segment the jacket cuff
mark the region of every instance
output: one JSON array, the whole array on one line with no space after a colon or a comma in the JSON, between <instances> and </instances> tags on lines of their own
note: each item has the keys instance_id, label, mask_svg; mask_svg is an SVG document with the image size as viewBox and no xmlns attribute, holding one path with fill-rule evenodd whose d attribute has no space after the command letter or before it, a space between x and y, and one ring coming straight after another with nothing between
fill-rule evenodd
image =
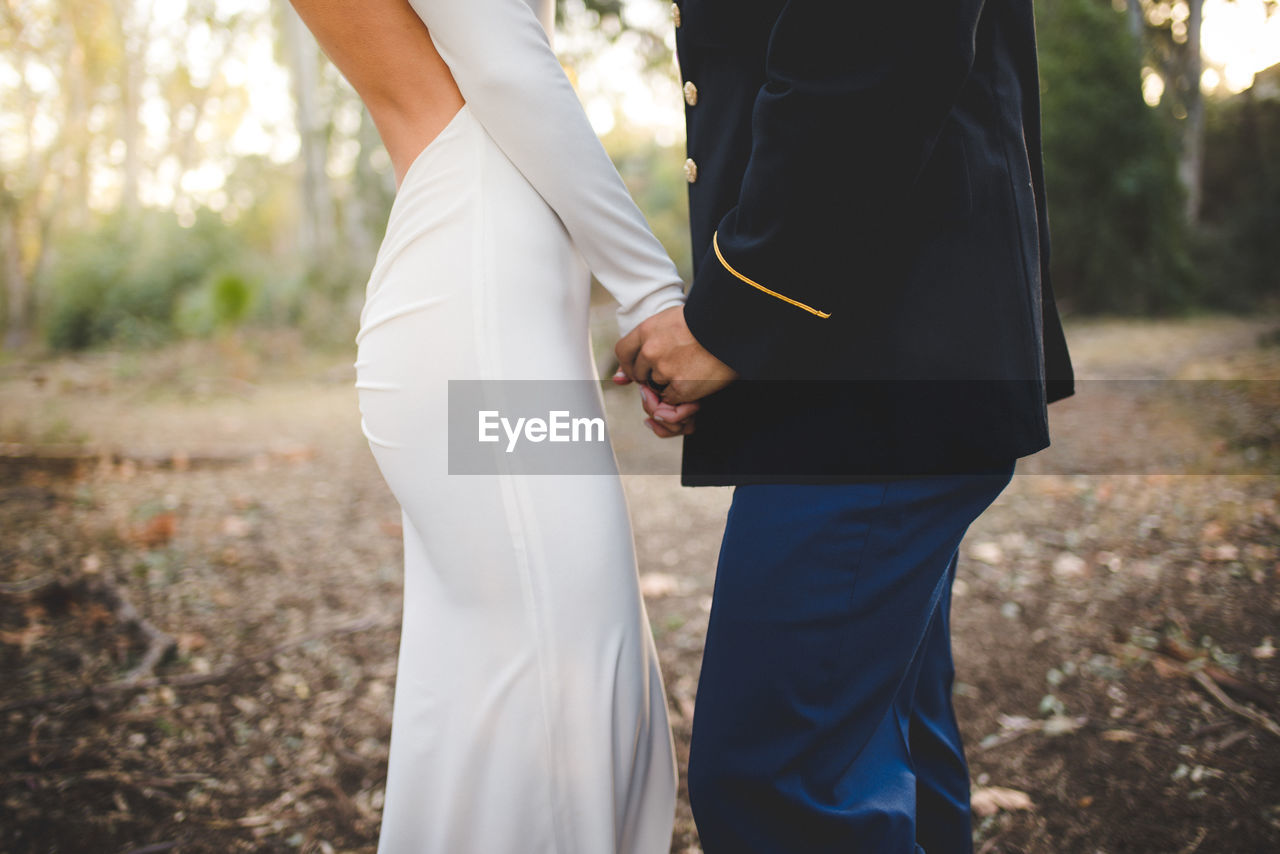
<instances>
[{"instance_id":1,"label":"jacket cuff","mask_svg":"<svg viewBox=\"0 0 1280 854\"><path fill-rule=\"evenodd\" d=\"M802 379L820 374L820 366L812 364L797 346L820 339L829 332L830 314L826 307L806 305L769 288L767 283L757 283L723 261L714 239L702 260L686 299L684 317L689 330L703 347L736 371L742 379Z\"/></svg>"}]
</instances>

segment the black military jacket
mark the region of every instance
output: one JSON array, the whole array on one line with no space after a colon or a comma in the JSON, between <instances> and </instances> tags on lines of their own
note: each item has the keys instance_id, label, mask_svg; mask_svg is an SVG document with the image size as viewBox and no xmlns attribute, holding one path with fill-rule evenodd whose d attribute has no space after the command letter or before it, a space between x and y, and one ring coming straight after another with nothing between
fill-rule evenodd
<instances>
[{"instance_id":1,"label":"black military jacket","mask_svg":"<svg viewBox=\"0 0 1280 854\"><path fill-rule=\"evenodd\" d=\"M1047 274L1049 245L1040 142L1038 77L1031 0L679 0L671 6L686 105L689 196L695 273L684 311L689 328L703 346L737 371L741 379L702 399L694 433L683 438L682 484L691 486L767 482L849 481L900 474L988 470L1048 446L1047 403L1074 393L1073 371Z\"/></svg>"}]
</instances>

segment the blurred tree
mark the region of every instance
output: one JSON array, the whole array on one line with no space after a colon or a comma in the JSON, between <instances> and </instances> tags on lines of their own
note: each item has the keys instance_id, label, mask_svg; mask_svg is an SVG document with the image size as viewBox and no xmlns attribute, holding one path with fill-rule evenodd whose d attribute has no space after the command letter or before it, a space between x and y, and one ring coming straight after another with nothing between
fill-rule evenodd
<instances>
[{"instance_id":1,"label":"blurred tree","mask_svg":"<svg viewBox=\"0 0 1280 854\"><path fill-rule=\"evenodd\" d=\"M0 87L0 108L5 120L6 145L0 148L0 168L4 179L0 191L0 215L2 219L5 286L5 348L25 346L38 308L34 286L45 264L50 234L61 211L68 207L69 185L85 165L84 144L74 133L85 123L83 49L76 45L77 32L57 4L33 3L0 5L0 47L9 67L16 72L16 85Z\"/></svg>"},{"instance_id":2,"label":"blurred tree","mask_svg":"<svg viewBox=\"0 0 1280 854\"><path fill-rule=\"evenodd\" d=\"M669 30L665 27L660 31L635 24L626 14L626 2L622 0L556 0L556 25L563 28L576 18L595 30L609 42L615 41L625 34L634 38L637 50L645 57L645 65L648 70L664 69L670 66L673 55L666 38ZM664 8L669 6L668 0L630 0L635 3L648 3Z\"/></svg>"},{"instance_id":3,"label":"blurred tree","mask_svg":"<svg viewBox=\"0 0 1280 854\"><path fill-rule=\"evenodd\" d=\"M150 8L132 0L110 0L114 27L114 39L119 49L121 60L115 70L119 87L119 138L123 150L120 201L126 215L136 214L140 205L140 185L143 132L139 114L141 103L141 84L145 67L144 50L149 41Z\"/></svg>"},{"instance_id":4,"label":"blurred tree","mask_svg":"<svg viewBox=\"0 0 1280 854\"><path fill-rule=\"evenodd\" d=\"M1280 300L1280 188L1280 64L1258 73L1253 86L1236 96L1207 101L1204 188L1200 248L1202 262L1215 286L1211 295L1215 305L1236 310L1255 311L1269 300L1273 309Z\"/></svg>"},{"instance_id":5,"label":"blurred tree","mask_svg":"<svg viewBox=\"0 0 1280 854\"><path fill-rule=\"evenodd\" d=\"M684 157L683 144L663 146L654 142L651 134L622 124L609 133L603 140L628 189L645 215L649 226L676 264L681 276L687 280L692 277L692 265L688 216L688 185L683 170Z\"/></svg>"},{"instance_id":6,"label":"blurred tree","mask_svg":"<svg viewBox=\"0 0 1280 854\"><path fill-rule=\"evenodd\" d=\"M1188 222L1194 226L1199 216L1203 162L1204 124L1204 101L1200 85L1203 68L1201 41L1204 0L1126 0L1130 10L1130 24L1139 39L1142 61L1158 74L1163 82L1162 102L1177 121L1179 148L1179 176L1185 190L1184 211Z\"/></svg>"},{"instance_id":7,"label":"blurred tree","mask_svg":"<svg viewBox=\"0 0 1280 854\"><path fill-rule=\"evenodd\" d=\"M289 70L294 100L297 131L300 139L300 159L302 163L299 250L309 265L321 270L328 267L331 254L337 244L333 196L326 168L329 157L329 142L333 118L331 111L324 109L324 98L321 92L321 76L323 56L314 38L288 0L277 0L279 26L282 37L282 52Z\"/></svg>"},{"instance_id":8,"label":"blurred tree","mask_svg":"<svg viewBox=\"0 0 1280 854\"><path fill-rule=\"evenodd\" d=\"M1047 191L1052 239L1052 263L1055 288L1069 309L1080 312L1161 313L1189 307L1197 295L1188 250L1188 227L1182 215L1184 194L1178 178L1177 139L1167 115L1146 106L1140 91L1140 53L1128 31L1124 12L1101 0L1041 0L1037 5Z\"/></svg>"},{"instance_id":9,"label":"blurred tree","mask_svg":"<svg viewBox=\"0 0 1280 854\"><path fill-rule=\"evenodd\" d=\"M1185 120L1180 155L1179 174L1186 192L1186 218L1193 226L1198 222L1201 203L1205 124L1204 101L1201 84L1203 72L1203 60L1201 42L1204 0L1185 0L1188 10L1184 72L1178 79L1184 100Z\"/></svg>"},{"instance_id":10,"label":"blurred tree","mask_svg":"<svg viewBox=\"0 0 1280 854\"><path fill-rule=\"evenodd\" d=\"M128 229L144 202L173 205L191 223L197 205L187 179L206 165L228 165L227 139L248 107L243 90L228 83L222 63L261 15L251 9L225 14L215 0L189 0L178 14L173 7L143 0L29 0L0 3L0 68L14 84L0 88L0 123L7 143L0 147L0 245L6 349L28 344L45 296L45 272L63 236L93 228L94 214L119 209L125 222L117 251L128 252L136 236ZM142 122L144 105L149 108L153 133ZM144 185L151 187L150 200L144 199Z\"/></svg>"},{"instance_id":11,"label":"blurred tree","mask_svg":"<svg viewBox=\"0 0 1280 854\"><path fill-rule=\"evenodd\" d=\"M368 111L362 103L359 108L360 119L355 138L357 148L351 183L351 193L345 208L344 231L355 255L360 258L373 258L395 194L394 172L389 169L379 171L375 162L383 152L380 137Z\"/></svg>"},{"instance_id":12,"label":"blurred tree","mask_svg":"<svg viewBox=\"0 0 1280 854\"><path fill-rule=\"evenodd\" d=\"M1204 63L1201 44L1204 0L1117 0L1127 6L1132 33L1140 40L1144 63L1160 76L1163 86L1162 100L1176 119L1179 139L1179 175L1185 189L1185 216L1194 227L1199 221L1203 194L1205 142L1205 98L1202 86ZM1234 3L1248 3L1263 7L1269 17L1280 5L1280 0L1228 0Z\"/></svg>"}]
</instances>

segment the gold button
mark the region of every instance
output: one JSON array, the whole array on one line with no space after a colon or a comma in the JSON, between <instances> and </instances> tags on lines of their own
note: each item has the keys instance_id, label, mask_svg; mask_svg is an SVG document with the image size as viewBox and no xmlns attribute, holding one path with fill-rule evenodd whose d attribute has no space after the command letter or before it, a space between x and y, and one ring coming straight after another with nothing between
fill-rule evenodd
<instances>
[{"instance_id":1,"label":"gold button","mask_svg":"<svg viewBox=\"0 0 1280 854\"><path fill-rule=\"evenodd\" d=\"M678 28L681 26L681 13L679 5L673 2L671 5L671 16L675 27Z\"/></svg>"},{"instance_id":2,"label":"gold button","mask_svg":"<svg viewBox=\"0 0 1280 854\"><path fill-rule=\"evenodd\" d=\"M684 162L684 170L688 183L693 183L697 181L698 168L696 163L691 157Z\"/></svg>"},{"instance_id":3,"label":"gold button","mask_svg":"<svg viewBox=\"0 0 1280 854\"><path fill-rule=\"evenodd\" d=\"M686 81L683 88L684 98L686 102L690 107L697 103L698 95L698 91L696 85L691 81Z\"/></svg>"}]
</instances>

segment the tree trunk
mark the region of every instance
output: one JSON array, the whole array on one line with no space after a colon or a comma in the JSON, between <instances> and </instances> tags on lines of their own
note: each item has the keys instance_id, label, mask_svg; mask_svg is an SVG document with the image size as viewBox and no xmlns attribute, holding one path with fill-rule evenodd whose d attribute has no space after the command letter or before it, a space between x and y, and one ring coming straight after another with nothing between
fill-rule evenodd
<instances>
[{"instance_id":1,"label":"tree trunk","mask_svg":"<svg viewBox=\"0 0 1280 854\"><path fill-rule=\"evenodd\" d=\"M89 95L90 80L85 49L73 27L68 27L69 47L62 84L66 91L63 145L55 162L61 171L63 185L68 187L71 201L66 213L65 224L74 229L85 228L89 221L90 162L89 151L91 136L89 125L90 100Z\"/></svg>"},{"instance_id":2,"label":"tree trunk","mask_svg":"<svg viewBox=\"0 0 1280 854\"><path fill-rule=\"evenodd\" d=\"M361 118L356 137L360 149L356 158L352 186L347 203L349 216L346 236L356 257L371 260L384 225L387 207L395 191L394 173L390 171L380 173L374 168L371 158L374 153L382 149L381 139L367 109L361 104Z\"/></svg>"},{"instance_id":3,"label":"tree trunk","mask_svg":"<svg viewBox=\"0 0 1280 854\"><path fill-rule=\"evenodd\" d=\"M1126 5L1127 20L1130 33L1141 50L1145 53L1144 39L1145 23L1141 0L1127 0Z\"/></svg>"},{"instance_id":4,"label":"tree trunk","mask_svg":"<svg viewBox=\"0 0 1280 854\"><path fill-rule=\"evenodd\" d=\"M1205 126L1204 103L1200 85L1202 70L1201 37L1203 0L1189 0L1190 15L1187 24L1187 44L1185 108L1186 112L1181 159L1179 173L1187 192L1186 205L1186 219L1193 226L1198 222L1202 193L1202 181Z\"/></svg>"},{"instance_id":5,"label":"tree trunk","mask_svg":"<svg viewBox=\"0 0 1280 854\"><path fill-rule=\"evenodd\" d=\"M303 169L299 248L312 267L323 267L327 253L333 249L335 234L332 196L325 168L327 157L326 121L320 116L319 77L319 48L311 34L290 3L284 2L283 32L295 102L296 122L300 140L300 153Z\"/></svg>"},{"instance_id":6,"label":"tree trunk","mask_svg":"<svg viewBox=\"0 0 1280 854\"><path fill-rule=\"evenodd\" d=\"M29 338L29 282L24 272L16 216L16 205L6 197L0 216L0 254L3 258L6 302L6 326L4 338L4 349L16 351L24 347Z\"/></svg>"},{"instance_id":7,"label":"tree trunk","mask_svg":"<svg viewBox=\"0 0 1280 854\"><path fill-rule=\"evenodd\" d=\"M119 69L120 97L120 138L124 148L120 205L129 216L136 213L140 206L139 190L141 166L140 146L142 137L139 115L140 88L139 73L142 59L135 48L141 43L136 39L134 27L136 20L131 16L140 14L137 5L116 0L112 5L122 57Z\"/></svg>"}]
</instances>

